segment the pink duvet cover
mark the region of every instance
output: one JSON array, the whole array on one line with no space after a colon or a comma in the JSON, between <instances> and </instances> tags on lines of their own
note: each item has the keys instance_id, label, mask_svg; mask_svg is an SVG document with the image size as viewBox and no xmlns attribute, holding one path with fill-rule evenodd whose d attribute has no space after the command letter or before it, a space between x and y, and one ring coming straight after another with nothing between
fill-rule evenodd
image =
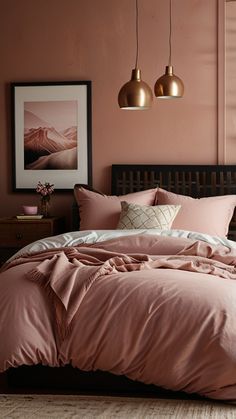
<instances>
[{"instance_id":1,"label":"pink duvet cover","mask_svg":"<svg viewBox=\"0 0 236 419\"><path fill-rule=\"evenodd\" d=\"M91 245L49 250L15 259L5 267L0 275L0 372L12 366L39 364L57 366L70 364L83 370L105 370L119 375L123 374L132 379L174 390L197 393L213 398L236 401L236 268L236 250L182 238L158 237L138 234L131 237L123 237Z\"/></svg>"}]
</instances>

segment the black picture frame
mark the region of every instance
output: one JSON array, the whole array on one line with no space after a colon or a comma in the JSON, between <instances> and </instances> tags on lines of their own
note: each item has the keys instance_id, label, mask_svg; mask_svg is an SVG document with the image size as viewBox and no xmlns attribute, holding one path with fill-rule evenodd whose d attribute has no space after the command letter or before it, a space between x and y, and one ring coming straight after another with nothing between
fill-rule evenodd
<instances>
[{"instance_id":1,"label":"black picture frame","mask_svg":"<svg viewBox=\"0 0 236 419\"><path fill-rule=\"evenodd\" d=\"M76 183L92 185L92 106L91 102L92 90L92 84L90 80L83 81L49 82L17 83L11 83L12 117L13 157L13 192L34 192L38 182L54 184L55 191L71 191Z\"/></svg>"}]
</instances>

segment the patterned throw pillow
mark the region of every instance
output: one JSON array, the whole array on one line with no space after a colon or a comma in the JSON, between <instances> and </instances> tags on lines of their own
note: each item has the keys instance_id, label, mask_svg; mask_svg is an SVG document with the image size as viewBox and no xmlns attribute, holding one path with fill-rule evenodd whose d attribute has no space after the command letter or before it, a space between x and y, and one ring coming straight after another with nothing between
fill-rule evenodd
<instances>
[{"instance_id":1,"label":"patterned throw pillow","mask_svg":"<svg viewBox=\"0 0 236 419\"><path fill-rule=\"evenodd\" d=\"M165 229L170 229L173 221L177 214L181 206L179 205L168 205L146 206L142 206L137 204L129 203L125 201L121 201L121 206L122 208L120 218L117 229L151 229L155 228L164 230Z\"/></svg>"}]
</instances>

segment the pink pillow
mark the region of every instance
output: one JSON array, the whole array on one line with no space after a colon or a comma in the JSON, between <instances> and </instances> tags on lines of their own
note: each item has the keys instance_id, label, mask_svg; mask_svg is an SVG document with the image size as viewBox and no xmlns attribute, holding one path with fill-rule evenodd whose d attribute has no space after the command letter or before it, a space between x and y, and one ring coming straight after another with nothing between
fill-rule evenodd
<instances>
[{"instance_id":1,"label":"pink pillow","mask_svg":"<svg viewBox=\"0 0 236 419\"><path fill-rule=\"evenodd\" d=\"M159 188L157 192L157 203L161 205L182 205L176 217L173 222L172 227L174 229L180 229L205 233L211 235L223 237L227 236L230 222L236 205L236 195L231 195L217 196L197 199L187 196L181 195L166 191L166 190Z\"/></svg>"},{"instance_id":2,"label":"pink pillow","mask_svg":"<svg viewBox=\"0 0 236 419\"><path fill-rule=\"evenodd\" d=\"M142 205L154 205L155 202L157 189L151 189L139 192L137 192L121 196L109 196L100 194L86 189L78 185L75 185L74 190L75 198L79 206L80 220L80 230L116 229L119 221L121 210L121 201L125 201L129 203L136 203Z\"/></svg>"}]
</instances>

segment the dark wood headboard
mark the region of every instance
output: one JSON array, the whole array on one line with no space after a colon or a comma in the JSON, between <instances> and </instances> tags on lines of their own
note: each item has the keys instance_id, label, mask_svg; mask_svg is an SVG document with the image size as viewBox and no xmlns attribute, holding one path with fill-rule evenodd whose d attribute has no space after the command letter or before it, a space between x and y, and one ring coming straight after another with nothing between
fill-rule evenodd
<instances>
[{"instance_id":1,"label":"dark wood headboard","mask_svg":"<svg viewBox=\"0 0 236 419\"><path fill-rule=\"evenodd\" d=\"M169 191L198 198L210 196L236 194L236 165L112 165L112 194L117 195L121 195L146 189L152 188L158 186ZM236 210L230 224L230 226L228 238L236 241Z\"/></svg>"}]
</instances>

